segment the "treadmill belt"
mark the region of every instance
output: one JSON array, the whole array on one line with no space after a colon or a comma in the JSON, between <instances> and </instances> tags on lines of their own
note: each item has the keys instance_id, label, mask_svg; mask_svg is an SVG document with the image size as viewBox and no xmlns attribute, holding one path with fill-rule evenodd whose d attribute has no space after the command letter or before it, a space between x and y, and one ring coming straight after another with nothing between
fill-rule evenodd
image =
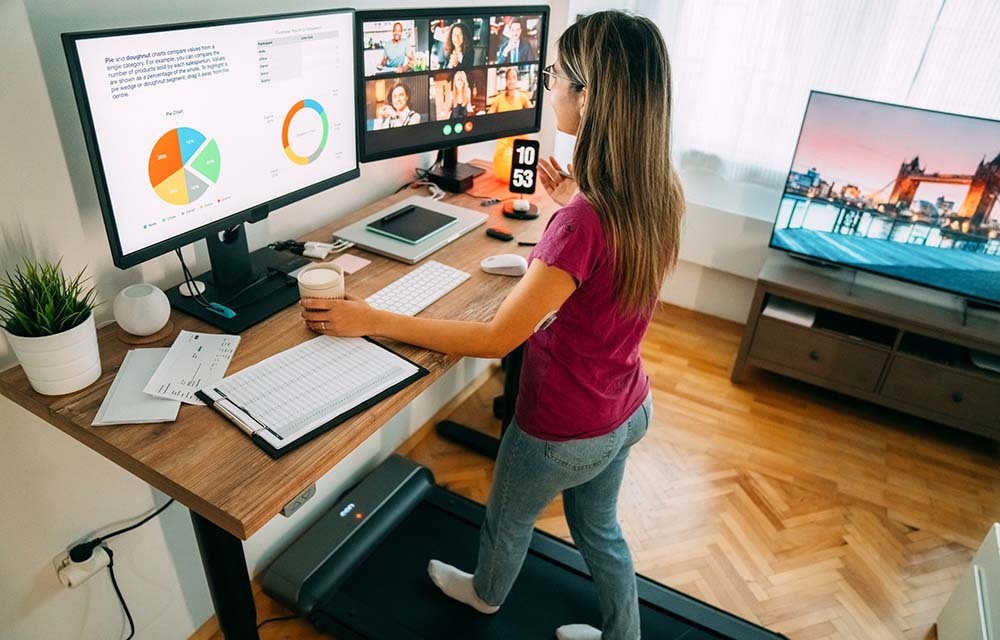
<instances>
[{"instance_id":1,"label":"treadmill belt","mask_svg":"<svg viewBox=\"0 0 1000 640\"><path fill-rule=\"evenodd\" d=\"M490 640L531 639L553 639L558 626L569 623L587 623L599 628L601 624L599 608L590 577L532 549L505 603L495 615L484 615L443 595L428 577L426 569L429 560L435 558L469 572L475 567L478 549L479 523L425 499L401 521L336 590L314 611L313 622L320 629L345 637L360 637L397 640L479 638ZM683 618L655 605L640 600L642 636L651 639L698 640L724 637L693 626Z\"/></svg>"}]
</instances>

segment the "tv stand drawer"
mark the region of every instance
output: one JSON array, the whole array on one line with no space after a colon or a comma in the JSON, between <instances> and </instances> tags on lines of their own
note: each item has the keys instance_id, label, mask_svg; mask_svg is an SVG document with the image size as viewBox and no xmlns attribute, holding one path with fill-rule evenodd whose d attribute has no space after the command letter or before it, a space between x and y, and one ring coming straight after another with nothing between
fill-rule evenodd
<instances>
[{"instance_id":1,"label":"tv stand drawer","mask_svg":"<svg viewBox=\"0 0 1000 640\"><path fill-rule=\"evenodd\" d=\"M1000 403L997 385L975 376L968 375L949 367L898 353L889 368L881 393L888 398L929 411L963 421L981 425L993 430L1000 436Z\"/></svg>"},{"instance_id":2,"label":"tv stand drawer","mask_svg":"<svg viewBox=\"0 0 1000 640\"><path fill-rule=\"evenodd\" d=\"M803 373L809 376L867 391L874 392L888 358L888 351L875 348L845 338L841 339L824 333L768 317L760 317L749 354L752 359L774 364Z\"/></svg>"}]
</instances>

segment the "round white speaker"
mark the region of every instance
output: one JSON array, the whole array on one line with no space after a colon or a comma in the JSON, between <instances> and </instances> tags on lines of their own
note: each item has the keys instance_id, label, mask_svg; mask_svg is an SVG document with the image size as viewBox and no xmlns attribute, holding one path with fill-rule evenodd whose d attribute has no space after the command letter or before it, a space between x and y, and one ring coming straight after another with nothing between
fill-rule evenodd
<instances>
[{"instance_id":1,"label":"round white speaker","mask_svg":"<svg viewBox=\"0 0 1000 640\"><path fill-rule=\"evenodd\" d=\"M167 297L163 291L154 285L142 283L129 286L122 290L116 297L113 304L113 314L117 323L125 332L137 336L149 336L163 329L169 320L170 314L170 306Z\"/></svg>"}]
</instances>

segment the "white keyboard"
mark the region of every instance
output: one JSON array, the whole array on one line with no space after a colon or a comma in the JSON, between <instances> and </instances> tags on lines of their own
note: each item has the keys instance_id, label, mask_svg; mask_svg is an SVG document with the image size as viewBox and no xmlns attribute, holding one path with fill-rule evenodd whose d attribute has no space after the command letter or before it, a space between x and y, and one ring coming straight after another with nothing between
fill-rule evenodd
<instances>
[{"instance_id":1,"label":"white keyboard","mask_svg":"<svg viewBox=\"0 0 1000 640\"><path fill-rule=\"evenodd\" d=\"M470 278L470 274L435 261L427 261L422 265L365 299L372 307L404 315L414 316Z\"/></svg>"}]
</instances>

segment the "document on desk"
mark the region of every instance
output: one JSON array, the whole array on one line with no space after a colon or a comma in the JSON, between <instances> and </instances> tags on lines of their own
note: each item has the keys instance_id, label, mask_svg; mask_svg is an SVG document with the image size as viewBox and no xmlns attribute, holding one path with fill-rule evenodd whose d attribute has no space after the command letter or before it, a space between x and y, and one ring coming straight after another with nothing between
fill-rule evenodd
<instances>
[{"instance_id":1,"label":"document on desk","mask_svg":"<svg viewBox=\"0 0 1000 640\"><path fill-rule=\"evenodd\" d=\"M190 332L182 330L170 348L168 353L143 390L148 394L162 398L178 400L187 404L201 405L205 404L195 395L197 390L219 381L223 378L240 340L240 336Z\"/></svg>"},{"instance_id":2,"label":"document on desk","mask_svg":"<svg viewBox=\"0 0 1000 640\"><path fill-rule=\"evenodd\" d=\"M255 443L275 458L383 400L427 374L427 370L369 339L320 336L262 361L199 391L198 396L248 434Z\"/></svg>"},{"instance_id":3,"label":"document on desk","mask_svg":"<svg viewBox=\"0 0 1000 640\"><path fill-rule=\"evenodd\" d=\"M168 422L174 421L179 411L180 401L153 397L143 392L143 387L163 360L169 350L165 348L131 349L126 355L107 394L91 424L95 426Z\"/></svg>"}]
</instances>

